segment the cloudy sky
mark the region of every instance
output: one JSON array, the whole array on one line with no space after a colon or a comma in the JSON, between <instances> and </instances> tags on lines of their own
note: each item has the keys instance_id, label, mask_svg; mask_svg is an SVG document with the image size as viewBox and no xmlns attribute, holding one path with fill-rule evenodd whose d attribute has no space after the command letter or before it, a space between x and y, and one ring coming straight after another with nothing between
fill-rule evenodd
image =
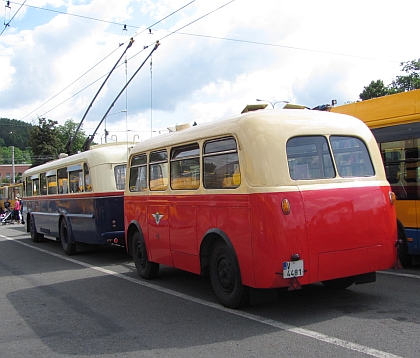
<instances>
[{"instance_id":1,"label":"cloudy sky","mask_svg":"<svg viewBox=\"0 0 420 358\"><path fill-rule=\"evenodd\" d=\"M256 103L257 98L273 102L287 101L313 107L336 99L339 104L357 100L360 92L373 80L381 79L388 85L397 75L402 75L400 62L420 58L417 17L420 12L420 0L385 1L381 0L336 1L332 0L79 0L22 0L9 2L2 0L4 7L0 39L0 116L37 123L37 117L46 117L62 123L69 119L79 122L107 75L127 46L131 36L135 41L108 80L86 117L83 127L86 134L91 134L132 75L145 63L112 108L106 120L106 129L120 141L154 136L177 124L211 121L240 113L246 104ZM103 140L105 122L99 129L95 142ZM161 44L151 57L145 62L157 40Z\"/></svg>"}]
</instances>

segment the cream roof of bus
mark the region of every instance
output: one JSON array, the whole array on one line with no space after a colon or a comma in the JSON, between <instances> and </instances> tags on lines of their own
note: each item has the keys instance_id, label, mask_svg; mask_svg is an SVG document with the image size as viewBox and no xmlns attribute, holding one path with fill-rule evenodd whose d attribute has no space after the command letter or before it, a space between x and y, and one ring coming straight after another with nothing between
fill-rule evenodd
<instances>
[{"instance_id":1,"label":"cream roof of bus","mask_svg":"<svg viewBox=\"0 0 420 358\"><path fill-rule=\"evenodd\" d=\"M149 139L139 143L133 148L132 153L140 153L195 142L201 143L209 139L225 136L232 135L237 139L239 150L244 150L246 155L242 155L241 171L246 173L245 178L251 186L268 186L293 183L287 170L286 143L289 138L300 135L352 135L363 139L370 147L372 159L376 165L377 179L386 180L379 151L375 140L371 132L365 124L359 120L350 116L326 112L285 109L278 110L263 110L250 112L229 118L192 127L178 132L174 132ZM270 160L264 160L264 156L272 156ZM273 162L279 164L273 167Z\"/></svg>"},{"instance_id":2,"label":"cream roof of bus","mask_svg":"<svg viewBox=\"0 0 420 358\"><path fill-rule=\"evenodd\" d=\"M27 170L23 173L23 177L33 175L33 174L68 166L74 164L88 161L90 168L104 164L108 164L127 163L127 150L132 148L133 144L126 144L128 143L120 144L111 143L109 144L93 146L89 151L79 153L55 160L49 162Z\"/></svg>"},{"instance_id":3,"label":"cream roof of bus","mask_svg":"<svg viewBox=\"0 0 420 358\"><path fill-rule=\"evenodd\" d=\"M276 141L283 138L283 142L289 138L296 135L327 134L351 134L359 136L369 140L372 135L369 129L359 120L350 116L319 111L287 110L282 109L278 110L253 111L244 114L224 119L202 124L178 131L160 135L143 141L136 144L131 153L154 150L184 143L217 137L224 135L234 134L238 135L239 133L253 137L258 133L263 134L265 138L271 138Z\"/></svg>"}]
</instances>

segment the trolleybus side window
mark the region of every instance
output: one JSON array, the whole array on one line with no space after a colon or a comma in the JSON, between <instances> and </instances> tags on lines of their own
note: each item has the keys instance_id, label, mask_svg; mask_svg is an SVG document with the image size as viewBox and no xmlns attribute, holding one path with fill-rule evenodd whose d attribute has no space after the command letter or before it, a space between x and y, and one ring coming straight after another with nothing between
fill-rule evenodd
<instances>
[{"instance_id":1,"label":"trolleybus side window","mask_svg":"<svg viewBox=\"0 0 420 358\"><path fill-rule=\"evenodd\" d=\"M90 176L89 168L87 164L88 163L84 163L83 165L84 171L84 191L87 192L92 192L92 188Z\"/></svg>"},{"instance_id":2,"label":"trolleybus side window","mask_svg":"<svg viewBox=\"0 0 420 358\"><path fill-rule=\"evenodd\" d=\"M329 146L326 138L322 136L302 136L289 139L286 145L286 149L290 176L293 180L312 179L322 179L335 177L335 171L332 162Z\"/></svg>"},{"instance_id":3,"label":"trolleybus side window","mask_svg":"<svg viewBox=\"0 0 420 358\"><path fill-rule=\"evenodd\" d=\"M69 173L70 189L70 193L84 192L83 179L83 173L82 166L80 165L74 165L76 166L68 167L67 169Z\"/></svg>"},{"instance_id":4,"label":"trolleybus side window","mask_svg":"<svg viewBox=\"0 0 420 358\"><path fill-rule=\"evenodd\" d=\"M39 178L37 174L36 177L32 177L33 181L33 195L36 196L40 195L39 182Z\"/></svg>"},{"instance_id":5,"label":"trolleybus side window","mask_svg":"<svg viewBox=\"0 0 420 358\"><path fill-rule=\"evenodd\" d=\"M68 185L67 168L61 168L57 170L58 178L58 193L61 194L67 194L68 192Z\"/></svg>"},{"instance_id":6,"label":"trolleybus side window","mask_svg":"<svg viewBox=\"0 0 420 358\"><path fill-rule=\"evenodd\" d=\"M198 143L194 143L185 146L173 148L171 152L171 185L172 189L198 189L200 185L200 157L199 159L200 152Z\"/></svg>"},{"instance_id":7,"label":"trolleybus side window","mask_svg":"<svg viewBox=\"0 0 420 358\"><path fill-rule=\"evenodd\" d=\"M338 174L342 177L363 177L372 176L375 174L368 150L364 142L356 137L340 136L331 136L330 140L334 156L338 170Z\"/></svg>"},{"instance_id":8,"label":"trolleybus side window","mask_svg":"<svg viewBox=\"0 0 420 358\"><path fill-rule=\"evenodd\" d=\"M119 190L124 190L125 188L126 170L126 166L124 163L123 165L119 165L115 166L114 171L114 175L116 183L116 189Z\"/></svg>"},{"instance_id":9,"label":"trolleybus side window","mask_svg":"<svg viewBox=\"0 0 420 358\"><path fill-rule=\"evenodd\" d=\"M405 150L406 167L405 170L405 180L407 183L410 182L417 182L419 177L418 173L419 163L419 152L418 148L411 148Z\"/></svg>"},{"instance_id":10,"label":"trolleybus side window","mask_svg":"<svg viewBox=\"0 0 420 358\"><path fill-rule=\"evenodd\" d=\"M150 190L155 191L163 191L167 189L168 183L168 156L166 150L162 150L160 151L150 152L149 171L150 176L149 180L149 184Z\"/></svg>"},{"instance_id":11,"label":"trolleybus side window","mask_svg":"<svg viewBox=\"0 0 420 358\"><path fill-rule=\"evenodd\" d=\"M132 192L136 192L145 191L147 188L147 158L146 154L139 154L141 155L136 155L132 157L131 162L129 184L129 190Z\"/></svg>"},{"instance_id":12,"label":"trolleybus side window","mask_svg":"<svg viewBox=\"0 0 420 358\"><path fill-rule=\"evenodd\" d=\"M46 175L45 173L41 173L40 176L40 195L47 195L47 188Z\"/></svg>"},{"instance_id":13,"label":"trolleybus side window","mask_svg":"<svg viewBox=\"0 0 420 358\"><path fill-rule=\"evenodd\" d=\"M57 178L56 171L54 170L46 173L47 179L47 194L57 194Z\"/></svg>"},{"instance_id":14,"label":"trolleybus side window","mask_svg":"<svg viewBox=\"0 0 420 358\"><path fill-rule=\"evenodd\" d=\"M204 176L203 181L205 189L230 189L239 187L241 180L241 176L236 142L233 137L223 138L224 139L211 140L204 143L203 152L203 166Z\"/></svg>"},{"instance_id":15,"label":"trolleybus side window","mask_svg":"<svg viewBox=\"0 0 420 358\"><path fill-rule=\"evenodd\" d=\"M27 177L25 183L26 184L25 186L26 192L25 190L26 196L31 196L33 195L33 191L32 180L30 177Z\"/></svg>"},{"instance_id":16,"label":"trolleybus side window","mask_svg":"<svg viewBox=\"0 0 420 358\"><path fill-rule=\"evenodd\" d=\"M399 183L400 179L401 167L401 151L393 148L391 149L385 149L382 154L386 173L387 179L391 184L395 184ZM397 197L398 199L398 195L396 191Z\"/></svg>"}]
</instances>

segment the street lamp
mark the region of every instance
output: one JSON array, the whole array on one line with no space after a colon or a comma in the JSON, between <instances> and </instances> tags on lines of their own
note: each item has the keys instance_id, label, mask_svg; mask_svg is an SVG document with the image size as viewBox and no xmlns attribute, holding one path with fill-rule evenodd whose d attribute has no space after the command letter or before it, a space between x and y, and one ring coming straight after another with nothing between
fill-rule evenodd
<instances>
[{"instance_id":1,"label":"street lamp","mask_svg":"<svg viewBox=\"0 0 420 358\"><path fill-rule=\"evenodd\" d=\"M267 102L271 104L273 109L274 109L275 105L278 103L284 103L286 104L290 102L288 101L279 101L273 102L266 100L260 99L256 99L256 101L260 101Z\"/></svg>"},{"instance_id":2,"label":"street lamp","mask_svg":"<svg viewBox=\"0 0 420 358\"><path fill-rule=\"evenodd\" d=\"M105 143L107 143L107 137L109 133L107 132L106 127L106 118L109 116L120 113L127 112L127 110L125 109L123 110L109 114L105 117L104 122L104 129L105 139Z\"/></svg>"}]
</instances>

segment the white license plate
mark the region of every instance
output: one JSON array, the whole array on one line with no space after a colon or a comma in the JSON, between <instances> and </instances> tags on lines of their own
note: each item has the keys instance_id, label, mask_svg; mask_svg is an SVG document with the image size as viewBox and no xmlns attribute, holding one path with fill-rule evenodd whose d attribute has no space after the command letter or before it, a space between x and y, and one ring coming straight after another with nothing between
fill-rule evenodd
<instances>
[{"instance_id":1,"label":"white license plate","mask_svg":"<svg viewBox=\"0 0 420 358\"><path fill-rule=\"evenodd\" d=\"M293 261L283 262L283 278L288 278L299 277L304 275L304 269L303 260L298 260L300 261Z\"/></svg>"}]
</instances>

